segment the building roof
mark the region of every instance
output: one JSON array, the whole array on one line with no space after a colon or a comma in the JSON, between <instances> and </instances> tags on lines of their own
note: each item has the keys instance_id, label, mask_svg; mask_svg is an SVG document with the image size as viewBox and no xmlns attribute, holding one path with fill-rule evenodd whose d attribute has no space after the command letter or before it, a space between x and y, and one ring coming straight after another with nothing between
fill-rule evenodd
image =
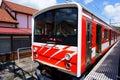
<instances>
[{"instance_id":1,"label":"building roof","mask_svg":"<svg viewBox=\"0 0 120 80\"><path fill-rule=\"evenodd\" d=\"M31 35L31 31L32 33L31 28L19 28L21 29L17 28L0 28L0 34L4 34L5 36L5 34L10 35Z\"/></svg>"},{"instance_id":2,"label":"building roof","mask_svg":"<svg viewBox=\"0 0 120 80\"><path fill-rule=\"evenodd\" d=\"M0 22L4 22L15 23L19 23L17 21L13 19L5 9L1 8L0 9Z\"/></svg>"},{"instance_id":3,"label":"building roof","mask_svg":"<svg viewBox=\"0 0 120 80\"><path fill-rule=\"evenodd\" d=\"M32 15L36 12L38 11L38 10L31 8L21 5L11 2L4 0L3 1L3 3L8 7L14 12L17 12L27 14Z\"/></svg>"}]
</instances>

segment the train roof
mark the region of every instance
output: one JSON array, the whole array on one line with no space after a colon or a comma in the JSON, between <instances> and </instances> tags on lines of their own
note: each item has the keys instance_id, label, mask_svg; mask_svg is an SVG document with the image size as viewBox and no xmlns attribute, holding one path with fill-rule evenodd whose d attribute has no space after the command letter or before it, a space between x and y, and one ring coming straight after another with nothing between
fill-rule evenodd
<instances>
[{"instance_id":1,"label":"train roof","mask_svg":"<svg viewBox=\"0 0 120 80\"><path fill-rule=\"evenodd\" d=\"M112 29L111 25L110 25L102 19L90 11L86 8L80 4L84 10L88 12L90 14L92 15L90 16L93 16L99 20L101 22L105 24L103 25L109 26L110 29Z\"/></svg>"},{"instance_id":2,"label":"train roof","mask_svg":"<svg viewBox=\"0 0 120 80\"><path fill-rule=\"evenodd\" d=\"M34 15L33 14L34 18L36 15L40 15L39 14L49 10L58 8L69 7L82 7L83 11L84 10L92 16L89 17L92 17L93 19L93 17L97 19L99 22L100 25L102 22L102 26L104 24L106 27L113 30L115 31L117 30L115 30L107 23L99 17L94 14L82 5L76 2L68 2L66 3L56 4L52 6L46 8L39 11ZM110 27L108 27L108 26L109 26Z\"/></svg>"}]
</instances>

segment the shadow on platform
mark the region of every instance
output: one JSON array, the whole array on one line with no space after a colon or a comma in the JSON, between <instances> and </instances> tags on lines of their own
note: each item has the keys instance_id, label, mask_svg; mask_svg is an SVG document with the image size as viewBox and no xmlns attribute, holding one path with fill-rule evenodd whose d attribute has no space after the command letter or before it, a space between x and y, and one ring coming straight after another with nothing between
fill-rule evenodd
<instances>
[{"instance_id":1,"label":"shadow on platform","mask_svg":"<svg viewBox=\"0 0 120 80\"><path fill-rule=\"evenodd\" d=\"M24 67L19 67L15 62L11 61L6 61L8 62L4 62L1 66L0 64L0 80L14 80L12 79L17 80L38 80L33 76L33 72L31 70L30 72L23 69ZM27 66L25 67L30 68L31 67Z\"/></svg>"}]
</instances>

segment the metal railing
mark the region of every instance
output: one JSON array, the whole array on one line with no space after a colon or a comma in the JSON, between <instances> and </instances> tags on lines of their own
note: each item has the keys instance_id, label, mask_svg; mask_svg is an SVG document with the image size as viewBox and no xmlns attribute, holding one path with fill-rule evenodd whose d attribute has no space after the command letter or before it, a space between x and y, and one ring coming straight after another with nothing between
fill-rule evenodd
<instances>
[{"instance_id":1,"label":"metal railing","mask_svg":"<svg viewBox=\"0 0 120 80\"><path fill-rule=\"evenodd\" d=\"M31 50L31 47L21 47L23 48L18 48L17 50L18 60L18 64L20 61L20 52L23 51Z\"/></svg>"}]
</instances>

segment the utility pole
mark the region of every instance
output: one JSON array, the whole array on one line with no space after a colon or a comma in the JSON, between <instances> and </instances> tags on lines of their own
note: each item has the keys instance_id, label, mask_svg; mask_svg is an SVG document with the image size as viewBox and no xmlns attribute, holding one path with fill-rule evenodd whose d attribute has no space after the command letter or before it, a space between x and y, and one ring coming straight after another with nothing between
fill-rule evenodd
<instances>
[{"instance_id":1,"label":"utility pole","mask_svg":"<svg viewBox=\"0 0 120 80\"><path fill-rule=\"evenodd\" d=\"M111 26L111 20L110 18L109 23Z\"/></svg>"},{"instance_id":2,"label":"utility pole","mask_svg":"<svg viewBox=\"0 0 120 80\"><path fill-rule=\"evenodd\" d=\"M66 0L66 3L68 3L68 0Z\"/></svg>"},{"instance_id":3,"label":"utility pole","mask_svg":"<svg viewBox=\"0 0 120 80\"><path fill-rule=\"evenodd\" d=\"M75 2L75 0L72 0L72 2Z\"/></svg>"}]
</instances>

